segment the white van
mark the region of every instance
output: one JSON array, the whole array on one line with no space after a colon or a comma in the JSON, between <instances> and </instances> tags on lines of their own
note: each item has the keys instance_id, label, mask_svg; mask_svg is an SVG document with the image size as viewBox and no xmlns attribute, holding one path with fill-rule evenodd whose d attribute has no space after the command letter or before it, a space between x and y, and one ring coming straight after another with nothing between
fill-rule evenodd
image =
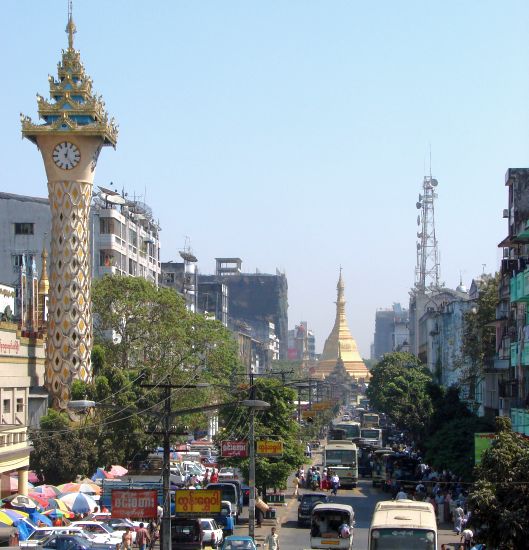
<instances>
[{"instance_id":1,"label":"white van","mask_svg":"<svg viewBox=\"0 0 529 550\"><path fill-rule=\"evenodd\" d=\"M331 503L322 503L314 506L311 516L311 525L310 540L312 549L320 549L337 548L347 550L352 550L353 545L354 511L350 505Z\"/></svg>"},{"instance_id":2,"label":"white van","mask_svg":"<svg viewBox=\"0 0 529 550\"><path fill-rule=\"evenodd\" d=\"M403 499L395 501L382 501L377 503L369 532L369 550L381 550L390 549L403 550L407 549L422 550L437 550L437 523L433 506L429 503Z\"/></svg>"}]
</instances>

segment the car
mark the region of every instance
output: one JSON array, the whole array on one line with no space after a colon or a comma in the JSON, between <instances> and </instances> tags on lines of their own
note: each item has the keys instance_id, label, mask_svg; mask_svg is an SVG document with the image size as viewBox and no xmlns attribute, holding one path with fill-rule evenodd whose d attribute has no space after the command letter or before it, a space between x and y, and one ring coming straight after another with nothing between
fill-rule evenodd
<instances>
[{"instance_id":1,"label":"car","mask_svg":"<svg viewBox=\"0 0 529 550\"><path fill-rule=\"evenodd\" d=\"M241 536L233 535L226 538L223 543L222 550L258 550L252 538L248 536Z\"/></svg>"},{"instance_id":2,"label":"car","mask_svg":"<svg viewBox=\"0 0 529 550\"><path fill-rule=\"evenodd\" d=\"M139 525L128 519L122 518L109 518L102 521L111 527L114 531L122 536L126 529L130 528L133 544L136 540L136 533L139 529Z\"/></svg>"},{"instance_id":3,"label":"car","mask_svg":"<svg viewBox=\"0 0 529 550\"><path fill-rule=\"evenodd\" d=\"M87 533L91 534L93 537L93 542L98 543L102 543L121 544L122 540L122 533L113 529L110 525L97 521L81 520L79 521L75 521L70 524L73 526L77 526Z\"/></svg>"},{"instance_id":4,"label":"car","mask_svg":"<svg viewBox=\"0 0 529 550\"><path fill-rule=\"evenodd\" d=\"M222 528L218 525L215 519L209 518L200 518L201 526L203 531L202 540L203 546L210 546L213 548L217 548L221 546L224 537Z\"/></svg>"},{"instance_id":5,"label":"car","mask_svg":"<svg viewBox=\"0 0 529 550\"><path fill-rule=\"evenodd\" d=\"M50 536L43 540L41 545L37 547L39 548L47 550L115 550L116 548L115 544L103 543L96 543L85 537L77 534L51 534Z\"/></svg>"},{"instance_id":6,"label":"car","mask_svg":"<svg viewBox=\"0 0 529 550\"><path fill-rule=\"evenodd\" d=\"M36 527L26 520L21 520L32 530L27 539L19 542L19 546L23 548L34 548L38 546L51 535L56 534L70 534L84 536L85 534L80 527L64 527L52 526Z\"/></svg>"},{"instance_id":7,"label":"car","mask_svg":"<svg viewBox=\"0 0 529 550\"><path fill-rule=\"evenodd\" d=\"M306 524L310 524L311 516L313 508L317 504L329 502L329 496L325 493L305 493L302 495L300 495L299 499L300 503L298 509L298 518L297 522L298 526L302 526Z\"/></svg>"},{"instance_id":8,"label":"car","mask_svg":"<svg viewBox=\"0 0 529 550\"><path fill-rule=\"evenodd\" d=\"M172 548L182 550L201 550L203 547L202 537L203 539L201 521L197 518L176 517L171 522L171 538Z\"/></svg>"}]
</instances>

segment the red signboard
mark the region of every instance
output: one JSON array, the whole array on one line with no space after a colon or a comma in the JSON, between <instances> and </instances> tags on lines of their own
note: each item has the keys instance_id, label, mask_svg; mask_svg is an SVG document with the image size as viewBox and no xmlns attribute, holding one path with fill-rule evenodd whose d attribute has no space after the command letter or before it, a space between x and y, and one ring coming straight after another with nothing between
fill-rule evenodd
<instances>
[{"instance_id":1,"label":"red signboard","mask_svg":"<svg viewBox=\"0 0 529 550\"><path fill-rule=\"evenodd\" d=\"M247 443L244 439L243 441L221 441L221 457L237 457L244 458L248 456Z\"/></svg>"},{"instance_id":2,"label":"red signboard","mask_svg":"<svg viewBox=\"0 0 529 550\"><path fill-rule=\"evenodd\" d=\"M111 491L112 509L112 517L121 518L157 518L157 490L146 490L140 489L120 490L114 489Z\"/></svg>"}]
</instances>

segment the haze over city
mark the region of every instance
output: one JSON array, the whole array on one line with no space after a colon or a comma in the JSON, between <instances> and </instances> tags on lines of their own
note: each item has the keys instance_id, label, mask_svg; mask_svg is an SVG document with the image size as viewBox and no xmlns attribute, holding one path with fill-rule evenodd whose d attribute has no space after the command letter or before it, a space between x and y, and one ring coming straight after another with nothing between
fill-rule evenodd
<instances>
[{"instance_id":1,"label":"haze over city","mask_svg":"<svg viewBox=\"0 0 529 550\"><path fill-rule=\"evenodd\" d=\"M527 166L529 58L525 36L529 5L522 1L425 4L421 2L380 2L374 5L357 2L202 2L198 3L79 0L75 2L76 43L88 73L121 127L118 148L101 153L95 184L141 196L152 208L162 227L162 260L177 259L188 238L202 273L213 273L215 256L242 257L244 271L286 272L289 285L289 325L305 320L315 332L319 351L333 324L339 265L343 266L349 325L364 357L369 357L376 309L399 301L405 306L414 281L417 202L423 176L430 172L429 151L432 147L432 174L439 181L435 223L441 251L441 278L451 288L483 272L496 271L499 257L497 246L507 229L501 212L507 205L504 177L507 168ZM36 11L34 1L3 1L4 21L10 21L0 40L4 55L1 147L3 191L46 197L46 178L40 156L29 142L20 140L19 111L36 117L35 92L48 96L47 74L53 74L60 50L66 47L66 1L55 1Z\"/></svg>"}]
</instances>

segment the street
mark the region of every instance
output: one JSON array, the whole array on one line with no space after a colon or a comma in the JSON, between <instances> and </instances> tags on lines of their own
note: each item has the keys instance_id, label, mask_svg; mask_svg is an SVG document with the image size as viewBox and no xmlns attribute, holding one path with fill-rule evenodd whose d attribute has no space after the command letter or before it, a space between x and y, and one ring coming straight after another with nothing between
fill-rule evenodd
<instances>
[{"instance_id":1,"label":"street","mask_svg":"<svg viewBox=\"0 0 529 550\"><path fill-rule=\"evenodd\" d=\"M373 488L370 480L361 480L357 488L350 490L340 490L337 496L332 498L333 502L351 505L355 512L354 548L360 550L366 550L367 548L369 526L376 502L380 500L387 499L387 495L378 489ZM280 540L282 550L297 550L310 548L310 531L309 527L297 528L297 503L293 498L287 508L287 513L283 520L279 530Z\"/></svg>"}]
</instances>

